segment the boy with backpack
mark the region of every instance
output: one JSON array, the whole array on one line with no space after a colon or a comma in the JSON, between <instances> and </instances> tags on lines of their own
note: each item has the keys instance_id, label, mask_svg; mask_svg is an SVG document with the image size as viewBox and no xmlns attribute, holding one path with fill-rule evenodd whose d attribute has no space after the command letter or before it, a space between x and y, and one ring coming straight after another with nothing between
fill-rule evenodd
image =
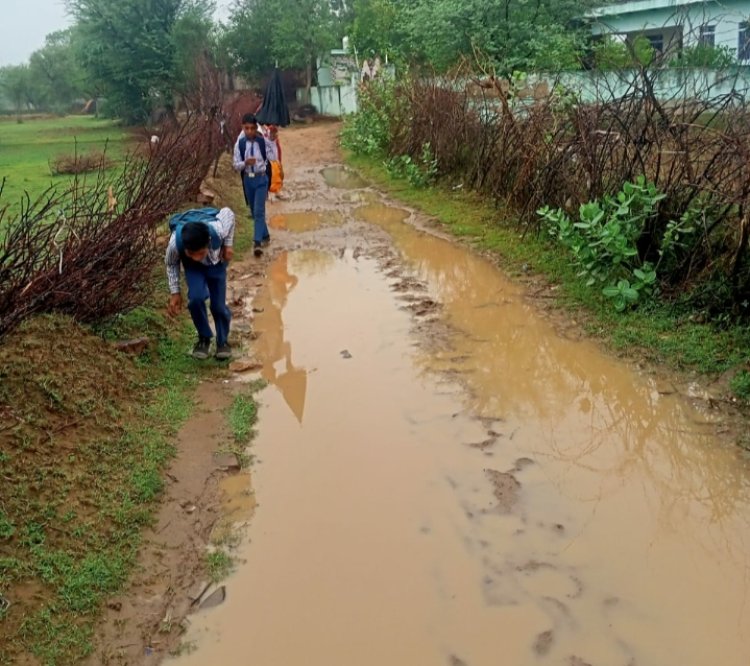
<instances>
[{"instance_id":1,"label":"boy with backpack","mask_svg":"<svg viewBox=\"0 0 750 666\"><path fill-rule=\"evenodd\" d=\"M233 242L235 226L235 215L231 209L204 208L191 210L173 216L170 220L169 227L172 233L167 248L165 261L170 294L168 309L169 315L176 316L181 311L183 304L180 288L180 265L184 267L185 278L188 288L188 308L199 337L191 355L197 360L208 359L213 334L208 319L205 300L210 297L210 307L216 330L216 360L231 360L232 352L228 340L231 318L231 312L226 303L227 264L233 259Z\"/></svg>"},{"instance_id":2,"label":"boy with backpack","mask_svg":"<svg viewBox=\"0 0 750 666\"><path fill-rule=\"evenodd\" d=\"M241 174L246 203L248 203L251 215L254 221L254 253L257 258L263 254L262 245L270 242L270 235L266 222L266 202L269 184L267 169L268 162L266 142L258 129L258 122L254 115L246 114L242 120L243 132L235 143L233 163L235 169Z\"/></svg>"}]
</instances>

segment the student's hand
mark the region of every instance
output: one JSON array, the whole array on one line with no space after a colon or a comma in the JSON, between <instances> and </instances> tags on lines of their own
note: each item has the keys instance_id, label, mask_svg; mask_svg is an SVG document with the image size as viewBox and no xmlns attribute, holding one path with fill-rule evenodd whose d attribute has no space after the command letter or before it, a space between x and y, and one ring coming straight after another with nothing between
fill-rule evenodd
<instances>
[{"instance_id":1,"label":"student's hand","mask_svg":"<svg viewBox=\"0 0 750 666\"><path fill-rule=\"evenodd\" d=\"M257 159L253 157L248 157L250 158L246 158L245 163L246 166L252 166L256 164Z\"/></svg>"},{"instance_id":2,"label":"student's hand","mask_svg":"<svg viewBox=\"0 0 750 666\"><path fill-rule=\"evenodd\" d=\"M177 293L178 294L172 294L170 297L167 310L169 315L173 317L179 315L182 309L182 299L181 294Z\"/></svg>"},{"instance_id":3,"label":"student's hand","mask_svg":"<svg viewBox=\"0 0 750 666\"><path fill-rule=\"evenodd\" d=\"M224 262L228 263L232 261L234 253L233 247L224 246L222 249L222 257Z\"/></svg>"}]
</instances>

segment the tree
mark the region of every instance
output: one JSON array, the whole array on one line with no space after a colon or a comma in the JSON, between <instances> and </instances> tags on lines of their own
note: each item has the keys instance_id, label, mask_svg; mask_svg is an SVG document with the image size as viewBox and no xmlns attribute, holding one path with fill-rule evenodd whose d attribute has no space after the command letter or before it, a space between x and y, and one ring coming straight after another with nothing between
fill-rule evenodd
<instances>
[{"instance_id":1,"label":"tree","mask_svg":"<svg viewBox=\"0 0 750 666\"><path fill-rule=\"evenodd\" d=\"M466 55L472 54L475 49L481 52L505 73L534 68L549 61L549 53L560 53L568 65L573 60L577 60L574 20L594 4L595 0L463 0L415 0L403 7L403 19L416 58L441 70L449 68Z\"/></svg>"},{"instance_id":2,"label":"tree","mask_svg":"<svg viewBox=\"0 0 750 666\"><path fill-rule=\"evenodd\" d=\"M183 8L176 20L171 32L171 37L174 44L174 80L175 90L184 95L195 85L198 74L196 70L197 61L208 59L214 63L216 59L217 41L216 28L212 17L215 9L213 2L209 0L194 0Z\"/></svg>"},{"instance_id":3,"label":"tree","mask_svg":"<svg viewBox=\"0 0 750 666\"><path fill-rule=\"evenodd\" d=\"M182 10L191 5L185 0L68 0L69 8L75 18L81 39L78 43L77 58L92 81L99 85L107 100L109 111L129 123L144 122L153 109L159 106L171 108L175 77L175 44L173 38L173 30Z\"/></svg>"},{"instance_id":4,"label":"tree","mask_svg":"<svg viewBox=\"0 0 750 666\"><path fill-rule=\"evenodd\" d=\"M31 54L29 62L29 74L36 105L49 111L58 112L65 112L69 110L72 103L83 95L83 74L78 66L73 49L71 29L52 33L46 37L45 46Z\"/></svg>"},{"instance_id":5,"label":"tree","mask_svg":"<svg viewBox=\"0 0 750 666\"><path fill-rule=\"evenodd\" d=\"M381 55L389 54L390 59L405 60L409 55L405 46L406 40L402 29L404 13L400 5L395 0L355 0L353 10L353 20L351 26L351 37L354 47L366 57L373 53Z\"/></svg>"},{"instance_id":6,"label":"tree","mask_svg":"<svg viewBox=\"0 0 750 666\"><path fill-rule=\"evenodd\" d=\"M28 65L24 64L15 66L7 66L0 69L0 87L5 93L13 104L16 110L18 121L20 124L22 111L30 105L31 89L31 80Z\"/></svg>"},{"instance_id":7,"label":"tree","mask_svg":"<svg viewBox=\"0 0 750 666\"><path fill-rule=\"evenodd\" d=\"M237 55L242 72L253 78L259 78L277 63L282 67L303 69L306 76L306 98L309 103L314 68L318 56L322 55L337 43L343 24L337 13L345 11L345 5L338 0L335 9L332 0L244 0L234 12L230 20L233 49Z\"/></svg>"}]
</instances>

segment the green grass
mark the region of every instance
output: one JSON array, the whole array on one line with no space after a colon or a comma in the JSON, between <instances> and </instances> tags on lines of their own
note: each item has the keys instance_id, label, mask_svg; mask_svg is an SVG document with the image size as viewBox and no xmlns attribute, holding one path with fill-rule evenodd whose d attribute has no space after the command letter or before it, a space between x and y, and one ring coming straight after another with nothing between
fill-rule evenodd
<instances>
[{"instance_id":1,"label":"green grass","mask_svg":"<svg viewBox=\"0 0 750 666\"><path fill-rule=\"evenodd\" d=\"M681 371L692 371L712 375L736 373L729 387L741 400L750 400L750 373L742 369L750 366L750 327L740 326L721 328L708 323L699 323L692 320L689 312L668 303L657 303L623 314L614 311L610 302L597 292L585 286L564 250L532 232L525 235L514 225L507 212L494 206L476 194L439 187L415 189L405 181L391 178L381 160L348 154L346 160L382 189L398 199L433 216L452 234L466 240L479 250L492 252L506 271L512 274L521 274L529 271L559 285L558 304L563 307L577 309L588 333L606 340L612 347L628 356L666 365Z\"/></svg>"},{"instance_id":2,"label":"green grass","mask_svg":"<svg viewBox=\"0 0 750 666\"><path fill-rule=\"evenodd\" d=\"M265 384L262 380L249 384L243 392L235 395L227 416L233 439L221 449L224 451L234 453L243 468L248 467L252 460L252 456L248 453L248 447L255 435L254 429L258 419L258 407L254 397L255 393L264 388Z\"/></svg>"},{"instance_id":3,"label":"green grass","mask_svg":"<svg viewBox=\"0 0 750 666\"><path fill-rule=\"evenodd\" d=\"M121 333L135 327L141 335L150 335L158 341L153 352L141 359L142 375L128 391L138 391L136 403L110 404L91 418L69 399L64 386L56 388L67 409L77 412L81 418L112 419L112 424L99 423L96 437L83 437L62 462L52 458L47 466L36 465L22 476L17 473L24 446L23 442L0 461L0 476L14 475L14 483L5 485L2 507L9 507L16 517L14 525L5 513L0 514L0 555L4 555L11 536L15 556L0 557L0 593L15 583L41 586L45 602L24 618L12 645L0 646L0 663L10 663L9 649L29 651L44 665L71 664L91 654L93 629L103 600L121 589L135 564L143 527L151 523L163 485L163 472L174 453L173 436L191 413L193 389L201 375L212 371L212 366L197 365L187 354L194 334L188 320L171 329L162 317L144 308L118 320L115 325ZM55 488L50 495L35 488ZM50 370L50 385L54 384L54 370ZM30 451L37 447L30 436Z\"/></svg>"},{"instance_id":4,"label":"green grass","mask_svg":"<svg viewBox=\"0 0 750 666\"><path fill-rule=\"evenodd\" d=\"M234 561L224 550L217 550L212 552L207 553L205 557L205 562L207 571L212 582L218 583L227 578L234 568Z\"/></svg>"},{"instance_id":5,"label":"green grass","mask_svg":"<svg viewBox=\"0 0 750 666\"><path fill-rule=\"evenodd\" d=\"M126 144L130 136L127 131L108 120L95 119L89 116L70 116L61 118L40 119L28 120L20 124L10 120L0 120L0 182L5 178L5 185L0 203L16 209L27 191L33 199L52 185L63 187L70 180L70 176L51 176L49 162L60 155L72 155L77 148L79 153L96 153L104 151L114 160L121 159L126 149Z\"/></svg>"}]
</instances>

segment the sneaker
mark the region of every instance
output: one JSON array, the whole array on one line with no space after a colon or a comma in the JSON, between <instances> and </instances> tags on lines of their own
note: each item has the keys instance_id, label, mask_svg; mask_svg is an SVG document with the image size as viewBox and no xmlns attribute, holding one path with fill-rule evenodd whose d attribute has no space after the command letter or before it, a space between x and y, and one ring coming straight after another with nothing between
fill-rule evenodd
<instances>
[{"instance_id":1,"label":"sneaker","mask_svg":"<svg viewBox=\"0 0 750 666\"><path fill-rule=\"evenodd\" d=\"M254 256L259 258L263 255L263 251L261 246L261 242L255 241L254 246Z\"/></svg>"},{"instance_id":2,"label":"sneaker","mask_svg":"<svg viewBox=\"0 0 750 666\"><path fill-rule=\"evenodd\" d=\"M227 343L217 346L215 357L217 360L222 361L230 360L232 357L232 353L231 346Z\"/></svg>"},{"instance_id":3,"label":"sneaker","mask_svg":"<svg viewBox=\"0 0 750 666\"><path fill-rule=\"evenodd\" d=\"M209 355L211 341L210 338L199 337L198 341L194 347L192 353L192 357L197 360L206 360Z\"/></svg>"},{"instance_id":4,"label":"sneaker","mask_svg":"<svg viewBox=\"0 0 750 666\"><path fill-rule=\"evenodd\" d=\"M268 246L270 244L271 240L271 239L270 235L266 236L265 236L262 241L262 245Z\"/></svg>"}]
</instances>

